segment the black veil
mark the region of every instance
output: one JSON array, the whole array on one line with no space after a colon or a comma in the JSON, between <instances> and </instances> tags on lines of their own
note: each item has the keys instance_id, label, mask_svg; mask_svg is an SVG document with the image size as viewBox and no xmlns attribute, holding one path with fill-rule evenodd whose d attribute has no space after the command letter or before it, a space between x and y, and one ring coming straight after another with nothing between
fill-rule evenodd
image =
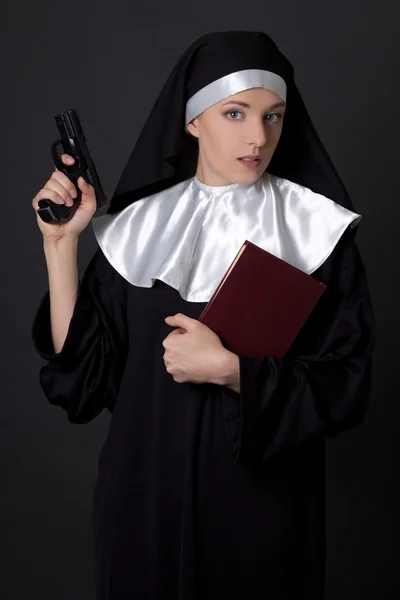
<instances>
[{"instance_id":1,"label":"black veil","mask_svg":"<svg viewBox=\"0 0 400 600\"><path fill-rule=\"evenodd\" d=\"M287 105L281 137L267 171L277 176L282 177L309 188L313 191L324 195L350 210L354 208L346 190L313 125L295 82L293 68L290 62L280 51L268 35L262 32L244 31L228 31L207 34L192 43L179 60L166 81L144 125L120 178L108 209L109 214L117 212L139 199L160 191L194 176L196 171L198 151L197 141L185 131L185 121L186 103L196 92L217 79L234 72L249 69L259 69L274 72L283 78L287 86Z\"/></svg>"}]
</instances>

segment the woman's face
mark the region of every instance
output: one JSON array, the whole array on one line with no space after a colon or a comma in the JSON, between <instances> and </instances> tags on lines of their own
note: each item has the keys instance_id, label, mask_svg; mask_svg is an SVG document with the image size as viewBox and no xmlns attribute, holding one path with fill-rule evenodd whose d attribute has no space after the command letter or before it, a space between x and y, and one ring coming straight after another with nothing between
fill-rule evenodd
<instances>
[{"instance_id":1,"label":"woman's face","mask_svg":"<svg viewBox=\"0 0 400 600\"><path fill-rule=\"evenodd\" d=\"M187 125L187 131L199 140L199 157L196 175L200 180L209 185L221 186L233 183L250 184L257 180L268 167L281 135L285 108L285 104L277 94L263 88L252 88L224 99L206 110ZM260 159L255 168L246 167L246 162L237 159L250 155L257 155Z\"/></svg>"}]
</instances>

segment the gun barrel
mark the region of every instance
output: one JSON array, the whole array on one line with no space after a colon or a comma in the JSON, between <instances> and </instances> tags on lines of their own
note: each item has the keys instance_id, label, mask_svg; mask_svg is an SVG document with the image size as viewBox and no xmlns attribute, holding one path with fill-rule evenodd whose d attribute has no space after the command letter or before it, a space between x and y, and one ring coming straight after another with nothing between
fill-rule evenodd
<instances>
[{"instance_id":1,"label":"gun barrel","mask_svg":"<svg viewBox=\"0 0 400 600\"><path fill-rule=\"evenodd\" d=\"M75 139L78 137L85 138L81 124L77 113L75 109L71 109L55 115L55 120L61 135L70 139Z\"/></svg>"}]
</instances>

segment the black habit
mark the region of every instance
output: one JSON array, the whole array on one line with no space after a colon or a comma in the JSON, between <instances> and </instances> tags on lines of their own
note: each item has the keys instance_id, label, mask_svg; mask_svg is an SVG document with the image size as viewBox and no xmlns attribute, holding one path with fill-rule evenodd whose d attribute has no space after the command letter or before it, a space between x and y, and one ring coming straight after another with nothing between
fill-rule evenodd
<instances>
[{"instance_id":1,"label":"black habit","mask_svg":"<svg viewBox=\"0 0 400 600\"><path fill-rule=\"evenodd\" d=\"M112 267L99 248L80 282L78 296L65 343L60 353L55 355L51 337L49 295L44 296L33 325L33 343L46 362L40 373L40 383L49 402L66 410L71 423L86 423L106 408L113 414L99 462L93 514L98 600L285 600L294 599L321 600L324 595L325 532L325 439L362 422L368 404L374 324L363 264L354 241L355 230L348 229L325 262L313 275L328 287L288 354L282 361L269 356L259 361L240 355L240 394L222 385L177 383L165 369L162 342L171 331L164 318L179 312L197 319L206 303L184 301L176 289L157 279L152 288L133 286ZM348 207L352 205L309 120L291 76L290 67L279 54L267 67L280 73L288 83L287 128L271 167L272 172L307 186ZM166 188L194 173L179 169L179 156L192 141L167 129L165 146L156 141L154 119L171 117L171 104L160 101L156 106L121 181L110 212L117 211L155 189ZM193 93L217 77L242 68L266 68L258 51L254 62L245 59L247 45L241 45L239 54L228 47L225 69L211 45L222 36L261 36L266 34L230 33L205 36L183 59L164 89L164 100L177 88L177 111L182 112L185 100L180 81ZM193 56L207 57L207 42L211 47L208 63L212 72L199 68L199 84L178 76L179 70L193 68ZM155 173L145 173L146 165L153 159L163 166ZM291 132L296 131L292 153L288 152Z\"/></svg>"}]
</instances>

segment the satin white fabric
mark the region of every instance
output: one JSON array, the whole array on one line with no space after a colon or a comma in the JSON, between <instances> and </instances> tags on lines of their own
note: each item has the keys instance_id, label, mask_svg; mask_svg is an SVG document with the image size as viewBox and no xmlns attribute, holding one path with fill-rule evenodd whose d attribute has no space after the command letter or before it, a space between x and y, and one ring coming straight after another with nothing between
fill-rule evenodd
<instances>
[{"instance_id":1,"label":"satin white fabric","mask_svg":"<svg viewBox=\"0 0 400 600\"><path fill-rule=\"evenodd\" d=\"M224 99L243 91L252 88L263 88L268 89L276 93L282 100L286 102L287 87L283 78L273 72L256 69L248 69L229 74L219 79L212 82L201 89L188 100L186 107L185 125L210 107Z\"/></svg>"},{"instance_id":2,"label":"satin white fabric","mask_svg":"<svg viewBox=\"0 0 400 600\"><path fill-rule=\"evenodd\" d=\"M202 183L196 176L161 192L135 202L116 214L95 217L92 222L96 238L108 261L129 283L141 287L151 287L157 278L178 290L183 299L193 302L208 302L243 243L246 239L311 275L328 257L348 226L354 226L360 221L361 216L344 208L328 198L288 180L264 173L254 184L233 184L225 186L210 186Z\"/></svg>"}]
</instances>

